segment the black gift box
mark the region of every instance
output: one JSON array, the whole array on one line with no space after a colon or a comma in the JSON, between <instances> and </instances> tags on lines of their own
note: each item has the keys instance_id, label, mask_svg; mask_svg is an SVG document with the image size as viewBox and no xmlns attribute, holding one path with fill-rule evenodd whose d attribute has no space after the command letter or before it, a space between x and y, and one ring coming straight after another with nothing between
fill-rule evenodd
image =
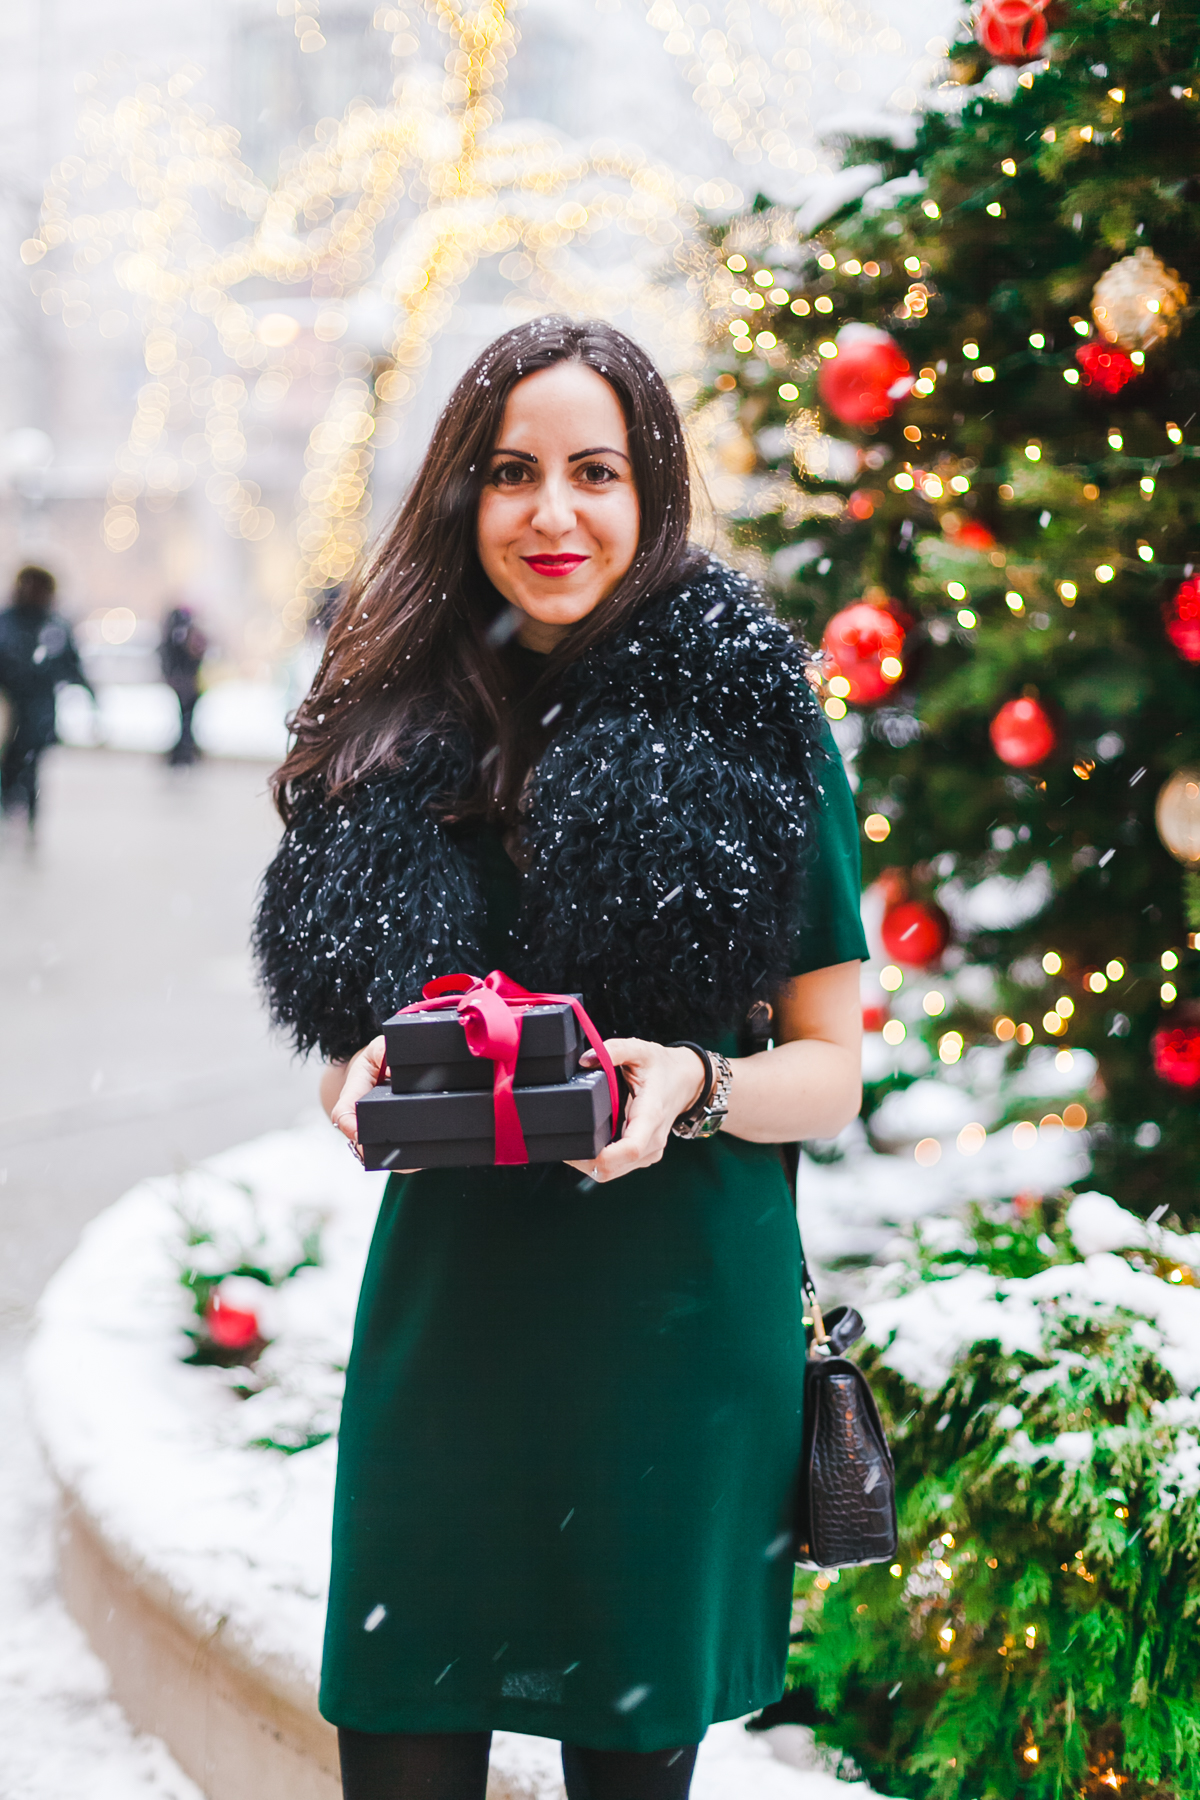
<instances>
[{"instance_id":1,"label":"black gift box","mask_svg":"<svg viewBox=\"0 0 1200 1800\"><path fill-rule=\"evenodd\" d=\"M384 1030L392 1094L437 1094L493 1088L494 1065L490 1058L473 1056L467 1045L464 1026L454 1009L401 1013L385 1021ZM580 1056L587 1045L573 1009L563 1001L519 1009L522 1030L513 1086L532 1087L571 1081L577 1070Z\"/></svg>"},{"instance_id":2,"label":"black gift box","mask_svg":"<svg viewBox=\"0 0 1200 1800\"><path fill-rule=\"evenodd\" d=\"M489 1075L488 1090L394 1093L381 1084L357 1103L357 1131L366 1170L492 1165L495 1161L494 1107L491 1060L479 1059ZM597 1155L614 1136L607 1078L603 1070L581 1072L563 1083L523 1087L514 1094L530 1163L579 1160Z\"/></svg>"}]
</instances>

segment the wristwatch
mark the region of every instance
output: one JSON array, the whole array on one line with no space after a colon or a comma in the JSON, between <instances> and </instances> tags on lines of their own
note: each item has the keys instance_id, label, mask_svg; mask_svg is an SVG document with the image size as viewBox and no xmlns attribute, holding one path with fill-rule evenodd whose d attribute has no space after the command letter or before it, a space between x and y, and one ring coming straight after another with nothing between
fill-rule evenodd
<instances>
[{"instance_id":1,"label":"wristwatch","mask_svg":"<svg viewBox=\"0 0 1200 1800\"><path fill-rule=\"evenodd\" d=\"M732 1081L732 1068L728 1059L718 1052L710 1052L692 1041L680 1040L669 1046L691 1049L701 1058L705 1068L706 1077L700 1098L693 1107L676 1119L672 1127L672 1134L685 1139L709 1138L720 1130L726 1117Z\"/></svg>"}]
</instances>

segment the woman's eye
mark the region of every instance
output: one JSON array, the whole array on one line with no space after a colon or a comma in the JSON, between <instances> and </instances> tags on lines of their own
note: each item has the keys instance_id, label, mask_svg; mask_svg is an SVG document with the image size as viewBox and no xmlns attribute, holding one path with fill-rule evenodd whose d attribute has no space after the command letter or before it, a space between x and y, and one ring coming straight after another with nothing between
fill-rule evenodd
<instances>
[{"instance_id":1,"label":"woman's eye","mask_svg":"<svg viewBox=\"0 0 1200 1800\"><path fill-rule=\"evenodd\" d=\"M491 479L492 484L498 486L513 486L522 484L527 478L528 472L524 466L518 462L502 463L492 472Z\"/></svg>"},{"instance_id":2,"label":"woman's eye","mask_svg":"<svg viewBox=\"0 0 1200 1800\"><path fill-rule=\"evenodd\" d=\"M609 466L601 463L589 463L583 465L580 472L586 485L603 485L619 479L617 472Z\"/></svg>"}]
</instances>

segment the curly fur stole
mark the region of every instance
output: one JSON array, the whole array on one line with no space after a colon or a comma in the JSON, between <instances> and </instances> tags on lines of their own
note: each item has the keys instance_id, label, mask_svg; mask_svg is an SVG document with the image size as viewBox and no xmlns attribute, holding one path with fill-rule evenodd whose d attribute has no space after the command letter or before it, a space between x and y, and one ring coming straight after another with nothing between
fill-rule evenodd
<instances>
[{"instance_id":1,"label":"curly fur stole","mask_svg":"<svg viewBox=\"0 0 1200 1800\"><path fill-rule=\"evenodd\" d=\"M786 979L822 761L820 713L805 675L805 653L762 605L750 581L708 559L676 586L650 599L625 628L568 668L563 687L564 723L538 763L528 798L526 836L530 857L509 974L531 988L581 992L602 1031L657 1037L720 1035ZM370 780L341 803L312 801L292 822L262 882L253 943L274 1022L287 1028L298 1048L343 1060L369 1040L392 1010L419 997L426 979L453 970L486 973L478 944L484 905L472 843L439 822L437 804L465 785L475 752L470 745L432 738L417 746L401 771Z\"/></svg>"}]
</instances>

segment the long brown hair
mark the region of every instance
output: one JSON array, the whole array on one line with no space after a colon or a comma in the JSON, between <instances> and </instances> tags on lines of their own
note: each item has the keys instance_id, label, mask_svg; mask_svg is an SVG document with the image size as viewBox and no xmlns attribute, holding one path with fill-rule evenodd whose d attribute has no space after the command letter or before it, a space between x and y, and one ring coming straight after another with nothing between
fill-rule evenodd
<instances>
[{"instance_id":1,"label":"long brown hair","mask_svg":"<svg viewBox=\"0 0 1200 1800\"><path fill-rule=\"evenodd\" d=\"M509 814L528 768L528 742L522 742L504 696L506 603L485 576L476 551L476 511L511 389L522 379L561 361L577 361L599 373L615 391L625 416L633 476L640 506L640 537L633 563L610 597L577 625L548 661L538 689L551 686L561 667L606 636L623 617L681 573L689 558L690 497L686 448L681 421L669 391L648 356L627 336L608 323L547 316L509 330L483 351L457 384L434 429L431 442L390 534L355 582L337 616L312 688L290 722L296 741L272 780L276 804L287 820L304 792L337 796L369 776L402 766L406 747L427 734L467 733L476 750L476 776L473 791L446 798L456 816Z\"/></svg>"}]
</instances>

